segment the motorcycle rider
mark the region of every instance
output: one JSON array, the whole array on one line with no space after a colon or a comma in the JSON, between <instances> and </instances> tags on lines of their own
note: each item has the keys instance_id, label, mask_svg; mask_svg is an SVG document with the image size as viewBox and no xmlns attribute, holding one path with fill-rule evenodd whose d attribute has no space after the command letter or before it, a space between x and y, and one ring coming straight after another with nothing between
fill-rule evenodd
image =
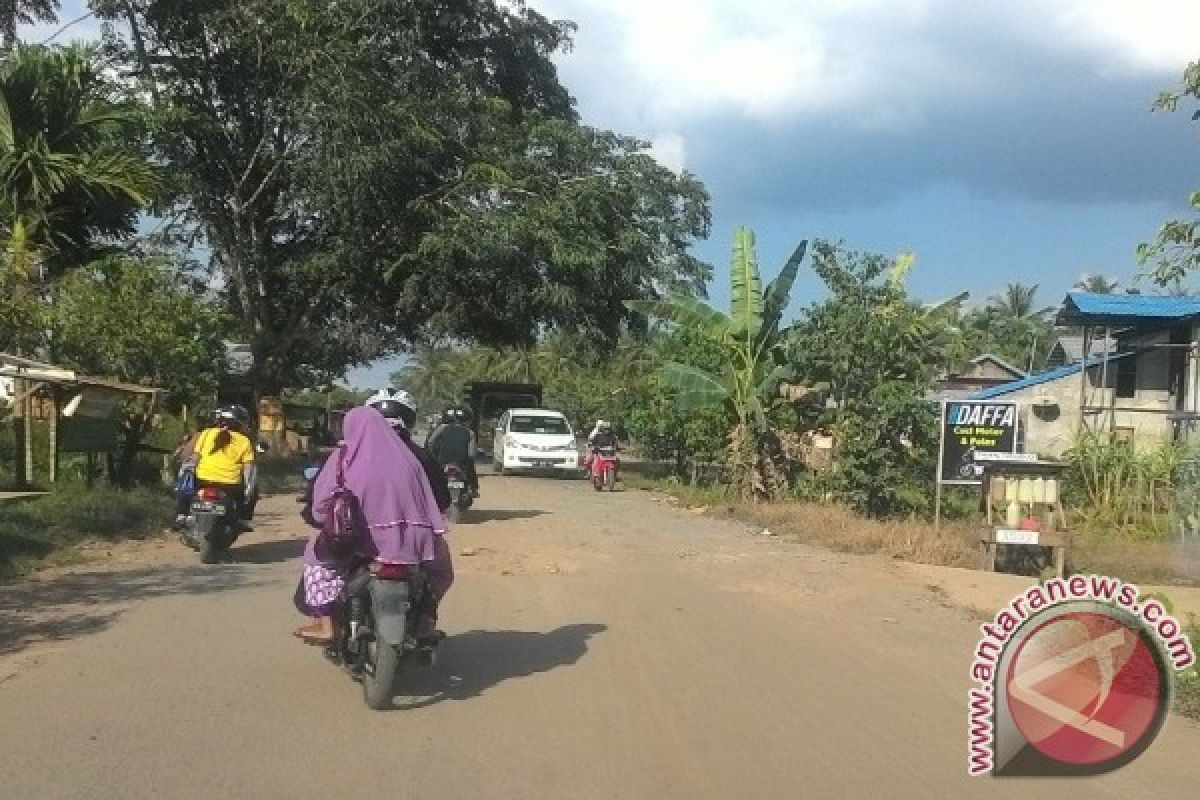
<instances>
[{"instance_id":1,"label":"motorcycle rider","mask_svg":"<svg viewBox=\"0 0 1200 800\"><path fill-rule=\"evenodd\" d=\"M215 413L213 425L205 429L195 438L192 447L195 464L196 486L216 488L225 492L233 500L235 524L244 531L252 529L246 520L248 506L247 499L257 495L257 467L255 461L255 448L249 438L249 415L245 408L237 405L219 407Z\"/></svg>"},{"instance_id":2,"label":"motorcycle rider","mask_svg":"<svg viewBox=\"0 0 1200 800\"><path fill-rule=\"evenodd\" d=\"M440 511L445 512L450 506L452 502L442 465L424 448L417 444L412 438L411 431L418 418L418 406L414 397L407 390L385 387L377 391L368 398L364 404L380 412L395 432L410 449L422 465Z\"/></svg>"},{"instance_id":3,"label":"motorcycle rider","mask_svg":"<svg viewBox=\"0 0 1200 800\"><path fill-rule=\"evenodd\" d=\"M585 465L589 470L592 462L594 453L601 449L611 449L615 451L619 449L620 443L612 424L605 420L598 420L595 428L589 437L587 459Z\"/></svg>"},{"instance_id":4,"label":"motorcycle rider","mask_svg":"<svg viewBox=\"0 0 1200 800\"><path fill-rule=\"evenodd\" d=\"M467 483L473 497L479 497L479 479L475 468L476 450L475 436L469 425L470 415L468 411L459 407L451 407L444 412L441 424L429 434L426 440L425 447L436 461L443 466L452 464L460 468L466 476Z\"/></svg>"}]
</instances>

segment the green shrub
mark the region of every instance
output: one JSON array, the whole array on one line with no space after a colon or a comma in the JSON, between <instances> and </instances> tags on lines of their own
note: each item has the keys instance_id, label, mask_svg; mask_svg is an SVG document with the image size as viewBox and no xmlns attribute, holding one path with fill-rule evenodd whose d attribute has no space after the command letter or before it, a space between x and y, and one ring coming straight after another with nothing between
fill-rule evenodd
<instances>
[{"instance_id":1,"label":"green shrub","mask_svg":"<svg viewBox=\"0 0 1200 800\"><path fill-rule=\"evenodd\" d=\"M65 489L43 496L0 506L0 578L8 578L22 573L39 562L62 555L64 551L90 537L112 540L145 537L161 529L170 516L172 500L168 492L143 489L128 491L103 488L90 491Z\"/></svg>"}]
</instances>

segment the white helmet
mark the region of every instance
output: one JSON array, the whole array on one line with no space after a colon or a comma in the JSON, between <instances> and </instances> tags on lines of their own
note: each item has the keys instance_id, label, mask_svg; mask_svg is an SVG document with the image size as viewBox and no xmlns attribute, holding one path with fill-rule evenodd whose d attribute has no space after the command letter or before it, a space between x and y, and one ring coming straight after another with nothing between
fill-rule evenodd
<instances>
[{"instance_id":1,"label":"white helmet","mask_svg":"<svg viewBox=\"0 0 1200 800\"><path fill-rule=\"evenodd\" d=\"M410 429L415 425L418 415L418 406L414 397L407 391L390 387L386 387L378 390L365 401L364 405L374 408L382 414L393 428L405 428Z\"/></svg>"}]
</instances>

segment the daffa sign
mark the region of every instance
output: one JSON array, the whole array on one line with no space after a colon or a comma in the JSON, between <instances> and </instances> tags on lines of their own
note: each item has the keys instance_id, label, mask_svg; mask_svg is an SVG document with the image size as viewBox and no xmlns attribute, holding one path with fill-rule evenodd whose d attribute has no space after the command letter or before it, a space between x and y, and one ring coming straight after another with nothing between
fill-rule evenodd
<instances>
[{"instance_id":1,"label":"daffa sign","mask_svg":"<svg viewBox=\"0 0 1200 800\"><path fill-rule=\"evenodd\" d=\"M979 401L958 401L945 404L942 422L939 479L942 483L961 484L981 484L983 470L977 454L984 453L1012 454L1016 452L1019 420L1016 404Z\"/></svg>"}]
</instances>

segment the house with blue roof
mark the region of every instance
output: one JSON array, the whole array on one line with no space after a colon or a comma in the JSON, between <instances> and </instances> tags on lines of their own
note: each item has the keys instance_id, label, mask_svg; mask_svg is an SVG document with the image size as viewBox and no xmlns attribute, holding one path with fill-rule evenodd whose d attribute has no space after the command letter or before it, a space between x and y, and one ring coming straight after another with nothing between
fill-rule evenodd
<instances>
[{"instance_id":1,"label":"house with blue roof","mask_svg":"<svg viewBox=\"0 0 1200 800\"><path fill-rule=\"evenodd\" d=\"M1061 455L1084 431L1149 446L1184 437L1200 417L1200 362L1196 353L1200 337L1200 299L1146 295L1107 295L1072 291L1065 299L1055 321L1059 326L1078 331L1079 341L1070 343L1080 357L1076 361L1067 354L1049 370L976 392L970 399L1017 402L1021 419L1023 450L1051 457Z\"/></svg>"}]
</instances>

